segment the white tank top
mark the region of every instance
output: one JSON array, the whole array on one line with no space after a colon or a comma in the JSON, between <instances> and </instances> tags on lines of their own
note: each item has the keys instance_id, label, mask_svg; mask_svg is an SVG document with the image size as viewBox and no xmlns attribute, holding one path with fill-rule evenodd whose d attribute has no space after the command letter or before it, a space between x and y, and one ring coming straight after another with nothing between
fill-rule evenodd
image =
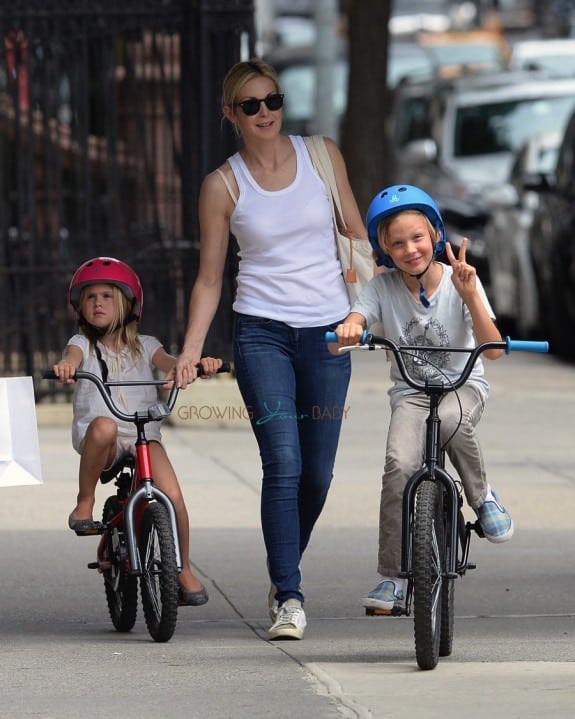
<instances>
[{"instance_id":1,"label":"white tank top","mask_svg":"<svg viewBox=\"0 0 575 719\"><path fill-rule=\"evenodd\" d=\"M239 188L239 198L231 216L230 227L239 245L239 268L236 299L232 308L239 313L279 320L293 327L309 327L326 325L341 320L349 313L350 305L336 249L331 209L326 187L314 169L303 139L298 136L289 136L297 156L296 178L288 187L277 191L267 191L256 183L239 153L228 158Z\"/></svg>"}]
</instances>

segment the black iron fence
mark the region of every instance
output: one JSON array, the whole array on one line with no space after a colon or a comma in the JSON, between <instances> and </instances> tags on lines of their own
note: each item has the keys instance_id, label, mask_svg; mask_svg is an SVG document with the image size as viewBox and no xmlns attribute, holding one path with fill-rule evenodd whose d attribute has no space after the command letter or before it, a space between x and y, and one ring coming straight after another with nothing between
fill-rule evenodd
<instances>
[{"instance_id":1,"label":"black iron fence","mask_svg":"<svg viewBox=\"0 0 575 719\"><path fill-rule=\"evenodd\" d=\"M0 375L28 374L37 378L42 368L55 362L76 325L65 300L72 271L87 258L100 255L115 256L131 264L143 280L145 299L141 331L155 335L176 352L185 329L188 295L198 264L198 233L195 209L201 178L234 150L234 138L220 126L220 86L225 69L253 47L253 4L251 0L47 0L23 0L19 3L0 1ZM230 349L233 253L221 307L208 340L207 352L226 356Z\"/></svg>"}]
</instances>

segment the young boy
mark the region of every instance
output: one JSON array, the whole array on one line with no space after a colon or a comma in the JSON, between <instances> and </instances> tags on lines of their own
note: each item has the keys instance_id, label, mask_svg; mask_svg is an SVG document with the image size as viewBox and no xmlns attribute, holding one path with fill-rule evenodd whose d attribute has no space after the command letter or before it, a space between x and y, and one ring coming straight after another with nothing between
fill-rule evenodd
<instances>
[{"instance_id":1,"label":"young boy","mask_svg":"<svg viewBox=\"0 0 575 719\"><path fill-rule=\"evenodd\" d=\"M398 344L444 346L445 352L433 352L433 364L422 357L412 363L411 371L418 377L458 378L467 355L448 351L450 347L473 347L479 343L502 340L494 322L494 315L474 268L466 262L466 239L462 244L457 260L446 238L445 228L438 206L427 193L414 186L399 185L386 188L376 195L369 208L367 218L368 235L378 264L391 269L374 277L366 286L345 321L335 329L340 345L358 344L364 330L376 322L383 323L385 335ZM392 412L388 435L380 507L378 571L380 576L377 586L363 598L363 606L389 610L404 603L404 579L398 577L401 561L402 493L408 478L421 466L428 406L428 398L405 385L392 359L390 374L393 384L389 392ZM485 405L489 388L484 376L483 362L479 358L466 385L457 392L446 395L440 406L441 440L461 479L467 502L476 513L486 538L493 542L505 542L513 535L513 522L486 480L482 454L475 431ZM488 350L483 354L491 360L503 355L503 350ZM447 253L448 265L436 259L443 251Z\"/></svg>"}]
</instances>

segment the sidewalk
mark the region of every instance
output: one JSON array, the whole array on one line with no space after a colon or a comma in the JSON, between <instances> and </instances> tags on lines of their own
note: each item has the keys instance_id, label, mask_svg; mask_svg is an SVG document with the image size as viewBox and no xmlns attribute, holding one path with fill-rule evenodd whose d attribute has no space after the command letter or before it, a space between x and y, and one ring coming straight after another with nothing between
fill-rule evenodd
<instances>
[{"instance_id":1,"label":"sidewalk","mask_svg":"<svg viewBox=\"0 0 575 719\"><path fill-rule=\"evenodd\" d=\"M431 672L420 672L415 665L412 618L373 618L364 616L359 599L375 578L379 489L388 413L386 363L367 353L356 359L332 489L302 566L309 625L303 642L269 643L266 599L268 586L259 517L260 469L257 448L246 419L235 410L240 398L234 381L223 377L195 383L185 394L177 422L165 427L165 442L183 487L190 514L193 562L210 592L209 604L180 614L174 639L166 646L149 643L141 615L132 634L123 637L110 630L100 577L84 568L96 549L93 540L74 538L64 525L76 491L77 455L72 451L65 409L37 411L45 485L0 490L0 548L4 569L0 662L4 666L33 666L35 680L24 685L5 672L0 681L5 707L21 706L21 710L0 717L73 718L97 719L102 707L86 705L85 697L109 684L112 661L118 686L112 689L115 706L126 719L137 719L162 706L167 719L185 714L193 719L288 719L296 714L304 719L442 717L529 719L551 714L558 719L571 719L575 650L573 595L575 464L572 460L572 431L575 415L575 372L550 358L516 355L488 365L493 393L481 429L490 480L512 511L517 530L512 542L498 546L475 540L471 553L479 568L457 582L454 653ZM154 692L136 678L136 668L154 673ZM110 488L99 488L99 509ZM127 683L136 689L128 696L119 689Z\"/></svg>"},{"instance_id":2,"label":"sidewalk","mask_svg":"<svg viewBox=\"0 0 575 719\"><path fill-rule=\"evenodd\" d=\"M171 426L188 426L195 429L202 428L222 428L234 426L239 422L247 425L249 420L235 379L229 375L221 374L207 380L199 379L186 389L180 392L174 409L166 423ZM71 402L62 402L52 403L44 401L36 404L37 421L39 427L60 427L71 426L72 418L72 409Z\"/></svg>"}]
</instances>

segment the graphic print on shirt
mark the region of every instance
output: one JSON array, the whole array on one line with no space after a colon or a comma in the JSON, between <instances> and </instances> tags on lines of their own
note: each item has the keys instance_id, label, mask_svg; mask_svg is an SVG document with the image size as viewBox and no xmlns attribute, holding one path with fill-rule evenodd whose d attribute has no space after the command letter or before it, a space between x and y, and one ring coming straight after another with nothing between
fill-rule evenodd
<instances>
[{"instance_id":1,"label":"graphic print on shirt","mask_svg":"<svg viewBox=\"0 0 575 719\"><path fill-rule=\"evenodd\" d=\"M434 318L426 319L424 325L418 318L414 318L404 325L403 334L399 339L399 343L412 346L422 346L449 347L449 335L444 325ZM445 368L449 366L451 358L451 352L429 351L419 350L404 354L404 358L409 374L415 378L423 381L433 379L444 375Z\"/></svg>"}]
</instances>

